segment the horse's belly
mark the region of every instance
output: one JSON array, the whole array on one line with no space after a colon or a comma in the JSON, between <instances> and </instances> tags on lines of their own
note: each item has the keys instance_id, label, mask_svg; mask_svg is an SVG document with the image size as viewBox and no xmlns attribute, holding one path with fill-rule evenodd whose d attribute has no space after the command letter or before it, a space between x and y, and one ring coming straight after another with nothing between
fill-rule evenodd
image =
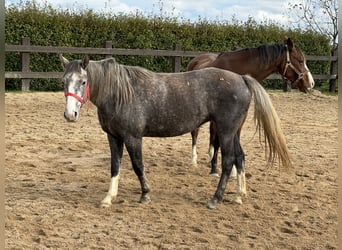
<instances>
[{"instance_id":1,"label":"horse's belly","mask_svg":"<svg viewBox=\"0 0 342 250\"><path fill-rule=\"evenodd\" d=\"M197 128L207 120L198 121L200 120L195 121L191 121L187 120L188 121L178 121L180 122L171 121L164 123L159 123L152 125L147 125L145 131L144 136L153 137L169 137L182 135L186 133L189 133Z\"/></svg>"}]
</instances>

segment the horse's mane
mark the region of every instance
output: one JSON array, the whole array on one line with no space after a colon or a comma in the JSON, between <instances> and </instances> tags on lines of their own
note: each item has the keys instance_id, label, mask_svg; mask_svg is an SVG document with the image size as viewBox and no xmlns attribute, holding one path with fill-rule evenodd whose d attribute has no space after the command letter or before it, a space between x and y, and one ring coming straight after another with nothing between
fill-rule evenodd
<instances>
[{"instance_id":1,"label":"horse's mane","mask_svg":"<svg viewBox=\"0 0 342 250\"><path fill-rule=\"evenodd\" d=\"M91 95L93 103L97 105L101 105L108 102L110 100L114 100L115 104L115 111L118 112L124 104L128 104L132 102L134 96L134 92L133 85L138 81L143 81L152 75L152 72L146 69L139 67L122 65L116 62L115 58L110 58L99 61L91 61L88 66L87 69L92 87L91 86L92 91Z\"/></svg>"},{"instance_id":2,"label":"horse's mane","mask_svg":"<svg viewBox=\"0 0 342 250\"><path fill-rule=\"evenodd\" d=\"M268 64L273 62L277 60L278 58L282 56L285 51L285 46L282 42L277 44L267 45L261 45L257 47L243 48L235 48L234 50L227 52L223 52L218 55L218 57L225 54L243 52L250 52L257 50L259 56L262 63L264 64ZM300 49L296 44L295 47L297 51L303 54Z\"/></svg>"},{"instance_id":3,"label":"horse's mane","mask_svg":"<svg viewBox=\"0 0 342 250\"><path fill-rule=\"evenodd\" d=\"M259 56L261 61L263 64L267 64L273 62L278 59L282 55L285 50L285 48L284 44L280 44L266 45L261 45L257 47L240 48L238 47L235 48L231 51L219 53L218 57L222 56L226 54L228 55L232 53L233 54L241 52L246 52L251 53L256 50Z\"/></svg>"},{"instance_id":4,"label":"horse's mane","mask_svg":"<svg viewBox=\"0 0 342 250\"><path fill-rule=\"evenodd\" d=\"M262 45L258 47L257 48L260 58L263 63L268 63L274 61L280 57L282 56L285 51L285 45L282 43L278 43L280 44L266 45ZM296 45L295 46L296 50L304 56L300 48Z\"/></svg>"},{"instance_id":5,"label":"horse's mane","mask_svg":"<svg viewBox=\"0 0 342 250\"><path fill-rule=\"evenodd\" d=\"M258 50L260 58L262 63L269 63L278 59L282 55L285 50L285 48L284 44L275 44L271 45L262 45L256 48Z\"/></svg>"},{"instance_id":6,"label":"horse's mane","mask_svg":"<svg viewBox=\"0 0 342 250\"><path fill-rule=\"evenodd\" d=\"M65 72L63 76L64 76L70 72L77 72L81 73L81 60L74 60L76 61L72 61L66 65Z\"/></svg>"}]
</instances>

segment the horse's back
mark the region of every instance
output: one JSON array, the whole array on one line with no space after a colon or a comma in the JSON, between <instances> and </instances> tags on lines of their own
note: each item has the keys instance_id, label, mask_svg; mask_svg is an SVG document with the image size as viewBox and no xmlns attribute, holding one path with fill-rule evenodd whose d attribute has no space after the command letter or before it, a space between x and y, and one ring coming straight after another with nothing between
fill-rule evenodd
<instances>
[{"instance_id":1,"label":"horse's back","mask_svg":"<svg viewBox=\"0 0 342 250\"><path fill-rule=\"evenodd\" d=\"M250 94L247 86L241 76L232 72L217 68L206 68L200 70L178 73L152 73L148 79L139 79L132 85L134 89L134 99L131 105L122 111L122 115L116 119L111 118L111 126L126 127L135 136L163 137L176 136L184 134L192 131L204 123L210 120L228 122L230 119L242 116L242 114L248 107L250 100Z\"/></svg>"},{"instance_id":2,"label":"horse's back","mask_svg":"<svg viewBox=\"0 0 342 250\"><path fill-rule=\"evenodd\" d=\"M251 93L244 77L241 75L234 72L214 67L210 67L199 70L192 71L186 73L189 82L196 80L199 87L198 92L202 92L201 97L196 100L199 106L205 103L208 107L208 111L213 119L217 119L221 114L229 116L232 116L234 112L240 112L237 110L244 110L249 107L251 99ZM193 91L190 92L189 95L191 95Z\"/></svg>"},{"instance_id":3,"label":"horse's back","mask_svg":"<svg viewBox=\"0 0 342 250\"><path fill-rule=\"evenodd\" d=\"M214 86L216 91L221 98L225 99L224 103L230 109L232 107L249 106L251 98L251 93L247 84L246 83L246 77L231 71L214 67L208 67L207 70L214 73L216 79L218 79L218 82L216 86ZM255 81L255 79L251 77L247 77L252 80L250 81Z\"/></svg>"},{"instance_id":4,"label":"horse's back","mask_svg":"<svg viewBox=\"0 0 342 250\"><path fill-rule=\"evenodd\" d=\"M220 92L227 97L239 91L244 91L248 90L248 88L243 77L239 74L232 71L220 68L210 66L205 68L197 70L179 73L169 73L165 74L161 73L157 73L157 75L163 76L169 81L170 85L167 86L171 88L178 87L182 89L182 91L191 91L198 90L202 92L207 92L211 94L216 94Z\"/></svg>"},{"instance_id":5,"label":"horse's back","mask_svg":"<svg viewBox=\"0 0 342 250\"><path fill-rule=\"evenodd\" d=\"M187 67L187 71L190 71L204 68L211 64L214 60L215 61L218 56L218 54L212 53L204 53L194 58L189 62Z\"/></svg>"},{"instance_id":6,"label":"horse's back","mask_svg":"<svg viewBox=\"0 0 342 250\"><path fill-rule=\"evenodd\" d=\"M189 72L190 76L193 73L195 78L205 78L206 74L208 76L207 80L208 82L208 86L211 86L213 81L216 82L215 88L216 88L221 85L223 85L221 87L232 92L244 89L244 90L248 89L243 76L239 74L232 71L216 67L210 66L203 69L192 72Z\"/></svg>"}]
</instances>

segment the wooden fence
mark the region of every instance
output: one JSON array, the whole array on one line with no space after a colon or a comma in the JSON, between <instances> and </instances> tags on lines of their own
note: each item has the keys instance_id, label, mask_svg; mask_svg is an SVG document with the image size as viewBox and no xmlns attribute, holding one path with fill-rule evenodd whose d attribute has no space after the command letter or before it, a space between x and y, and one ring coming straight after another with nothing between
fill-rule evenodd
<instances>
[{"instance_id":1,"label":"wooden fence","mask_svg":"<svg viewBox=\"0 0 342 250\"><path fill-rule=\"evenodd\" d=\"M123 55L156 56L164 56L173 58L173 68L174 72L180 72L182 57L194 57L205 52L184 51L181 49L181 45L177 44L174 46L174 50L161 50L139 49L124 49L112 48L112 41L106 41L103 48L93 48L46 46L34 46L30 45L30 38L22 38L22 45L5 45L5 52L21 52L21 71L11 72L5 72L5 78L13 78L22 79L22 91L28 91L30 87L30 80L40 78L61 78L63 73L64 72L32 72L29 70L30 60L30 53L54 53L58 54L62 53L81 54L91 54L102 55L105 57L109 57L115 55ZM306 57L308 61L326 61L333 62L333 64L337 65L337 56L315 56L307 55ZM321 74L314 74L313 76L315 80L337 80L337 66L335 72L333 69L331 75ZM281 79L280 74L272 74L266 79Z\"/></svg>"}]
</instances>

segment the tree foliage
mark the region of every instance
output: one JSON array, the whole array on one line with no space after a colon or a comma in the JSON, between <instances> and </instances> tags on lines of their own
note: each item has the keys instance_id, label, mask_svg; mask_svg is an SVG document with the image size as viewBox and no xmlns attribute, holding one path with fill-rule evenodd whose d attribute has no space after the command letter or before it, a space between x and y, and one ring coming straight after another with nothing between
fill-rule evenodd
<instances>
[{"instance_id":1,"label":"tree foliage","mask_svg":"<svg viewBox=\"0 0 342 250\"><path fill-rule=\"evenodd\" d=\"M257 23L251 18L245 22L240 22L236 20L217 22L199 18L197 22L191 22L187 20L180 21L175 18L159 15L146 16L138 12L126 14L102 14L86 9L78 11L55 9L48 4L38 5L33 1L27 1L19 4L7 6L5 12L5 24L6 44L21 44L21 37L31 37L31 45L78 47L103 47L105 41L112 41L114 47L132 49L160 49L171 50L176 43L181 44L183 50L219 52L231 50L236 47L254 47L264 44L270 44L282 41L285 35L292 38L299 47L308 55L329 55L329 40L326 36L310 30L294 29L285 29L273 23ZM172 66L170 58L149 56L122 56L115 56L120 63L128 65L138 65L159 72L172 72ZM30 71L63 71L57 54L31 54ZM41 78L31 81L31 90L62 90L61 82L57 79L46 80ZM5 71L20 71L20 53L6 53ZM324 62L309 62L309 68L314 73L327 73L328 65ZM20 80L6 79L6 90L20 89ZM263 86L268 87L281 88L281 83L277 81L265 81ZM181 70L185 71L187 63L192 58L183 58ZM76 59L83 55L64 55L70 59ZM94 55L91 59L98 60L102 57Z\"/></svg>"},{"instance_id":2,"label":"tree foliage","mask_svg":"<svg viewBox=\"0 0 342 250\"><path fill-rule=\"evenodd\" d=\"M304 25L308 29L310 29L320 34L325 35L329 37L331 46L331 51L330 53L333 57L337 55L338 43L337 41L338 37L338 11L337 0L302 0L298 3L289 3L289 8L291 13L299 19L296 22L300 25ZM336 80L329 80L329 91L334 92L336 91ZM331 61L330 68L330 74L337 74L337 64Z\"/></svg>"},{"instance_id":3,"label":"tree foliage","mask_svg":"<svg viewBox=\"0 0 342 250\"><path fill-rule=\"evenodd\" d=\"M337 0L301 0L300 3L289 3L290 14L294 14L298 19L296 22L305 26L305 28L313 30L321 34L328 35L330 38L334 50L337 45L338 27L338 11Z\"/></svg>"}]
</instances>

